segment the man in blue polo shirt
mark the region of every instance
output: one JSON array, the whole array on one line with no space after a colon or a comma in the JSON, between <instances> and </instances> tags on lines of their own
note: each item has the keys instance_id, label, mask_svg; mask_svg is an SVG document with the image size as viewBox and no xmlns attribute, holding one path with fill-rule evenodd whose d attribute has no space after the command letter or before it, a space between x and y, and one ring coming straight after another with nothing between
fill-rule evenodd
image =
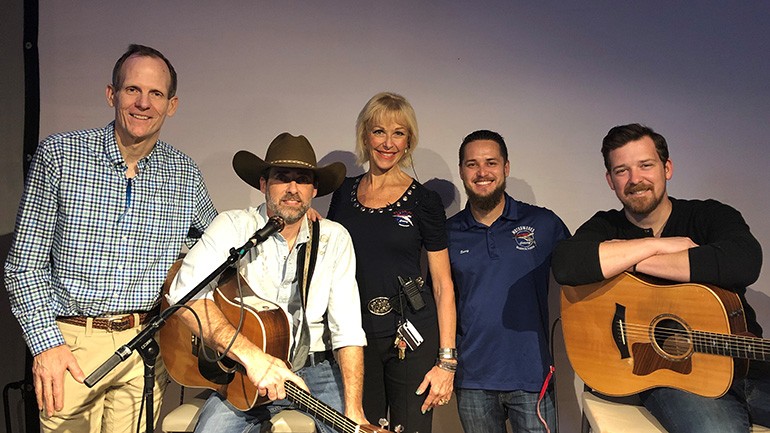
<instances>
[{"instance_id":1,"label":"man in blue polo shirt","mask_svg":"<svg viewBox=\"0 0 770 433\"><path fill-rule=\"evenodd\" d=\"M513 431L545 432L555 431L556 421L553 392L549 384L552 362L549 350L548 291L552 250L557 243L570 235L568 229L552 211L517 201L505 193L506 179L510 171L507 148L502 136L494 131L478 130L465 137L459 151L459 172L469 199L466 208L447 221L451 267L457 293L458 321L457 333L458 364L455 386L460 418L465 432L506 432L505 419L510 420Z\"/></svg>"}]
</instances>

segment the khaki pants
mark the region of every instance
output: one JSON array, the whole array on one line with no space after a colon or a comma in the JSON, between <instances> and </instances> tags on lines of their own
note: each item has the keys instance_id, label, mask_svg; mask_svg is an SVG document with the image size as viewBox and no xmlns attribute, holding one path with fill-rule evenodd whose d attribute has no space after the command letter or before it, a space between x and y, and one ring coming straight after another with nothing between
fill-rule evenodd
<instances>
[{"instance_id":1,"label":"khaki pants","mask_svg":"<svg viewBox=\"0 0 770 433\"><path fill-rule=\"evenodd\" d=\"M128 359L122 362L92 388L75 381L69 373L65 373L64 388L64 408L49 418L42 411L40 418L42 432L103 433L136 433L137 422L141 422L140 431L145 432L146 413L141 404L144 385L144 362L135 350ZM69 347L86 376L90 374L113 354L120 347L127 343L141 331L142 326L119 332L113 332L92 328L90 318L86 327L57 322ZM156 362L156 371L154 393L154 422L158 421L162 396L168 381L168 375L159 355Z\"/></svg>"}]
</instances>

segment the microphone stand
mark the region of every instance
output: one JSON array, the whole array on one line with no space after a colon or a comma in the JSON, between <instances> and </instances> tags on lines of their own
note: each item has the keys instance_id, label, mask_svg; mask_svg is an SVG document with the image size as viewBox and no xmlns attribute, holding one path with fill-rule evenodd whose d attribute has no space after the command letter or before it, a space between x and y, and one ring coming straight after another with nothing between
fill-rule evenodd
<instances>
[{"instance_id":1,"label":"microphone stand","mask_svg":"<svg viewBox=\"0 0 770 433\"><path fill-rule=\"evenodd\" d=\"M136 349L144 361L144 397L146 405L146 433L152 433L154 428L154 411L153 393L155 377L155 364L159 351L159 347L153 336L165 323L167 318L190 300L229 267L243 257L249 250L269 237L262 229L254 234L244 245L237 249L231 248L229 257L217 268L184 296L176 303L170 306L149 322L147 326L139 334L126 344L122 346L106 361L86 378L84 382L90 389L119 364L127 359ZM274 232L280 231L284 227L281 220L280 227L275 229Z\"/></svg>"}]
</instances>

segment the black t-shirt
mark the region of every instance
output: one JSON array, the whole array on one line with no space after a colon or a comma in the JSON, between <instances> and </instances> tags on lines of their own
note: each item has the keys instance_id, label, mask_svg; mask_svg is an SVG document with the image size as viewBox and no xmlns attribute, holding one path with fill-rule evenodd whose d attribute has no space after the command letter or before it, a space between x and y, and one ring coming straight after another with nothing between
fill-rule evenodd
<instances>
[{"instance_id":1,"label":"black t-shirt","mask_svg":"<svg viewBox=\"0 0 770 433\"><path fill-rule=\"evenodd\" d=\"M762 336L762 329L756 320L756 313L746 301L746 287L758 279L762 262L761 246L751 232L740 213L732 207L714 200L682 200L671 198L672 211L660 237L686 236L699 246L689 250L690 282L714 285L738 293L744 307L748 330L758 336ZM599 261L598 249L601 242L612 239L635 239L653 236L652 231L640 228L629 221L622 210L599 211L578 229L571 238L559 243L555 249L552 261L552 268L555 278L560 284L575 285L594 283L604 279Z\"/></svg>"},{"instance_id":2,"label":"black t-shirt","mask_svg":"<svg viewBox=\"0 0 770 433\"><path fill-rule=\"evenodd\" d=\"M372 315L365 306L372 298L384 296L390 298L397 295L400 287L398 276L415 278L421 275L421 256L423 247L428 251L438 251L447 248L444 207L438 194L413 181L398 201L387 207L375 209L365 207L357 200L357 189L362 176L347 178L333 195L327 217L342 224L349 232L352 238L356 254L356 276L361 296L363 327L369 337L384 337L394 334L400 317L393 313L382 316ZM426 284L421 291L427 306L415 314L408 307L404 308L405 316L420 330L422 326L437 326L436 308L431 288Z\"/></svg>"}]
</instances>

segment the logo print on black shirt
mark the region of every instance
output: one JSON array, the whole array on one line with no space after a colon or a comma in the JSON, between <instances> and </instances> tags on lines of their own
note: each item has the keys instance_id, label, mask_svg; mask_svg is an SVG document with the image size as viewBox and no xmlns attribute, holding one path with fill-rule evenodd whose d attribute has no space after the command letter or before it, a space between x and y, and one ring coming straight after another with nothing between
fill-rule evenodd
<instances>
[{"instance_id":1,"label":"logo print on black shirt","mask_svg":"<svg viewBox=\"0 0 770 433\"><path fill-rule=\"evenodd\" d=\"M403 211L397 211L393 213L393 216L400 227L411 227L414 225L412 221L412 215L411 211L401 210Z\"/></svg>"}]
</instances>

